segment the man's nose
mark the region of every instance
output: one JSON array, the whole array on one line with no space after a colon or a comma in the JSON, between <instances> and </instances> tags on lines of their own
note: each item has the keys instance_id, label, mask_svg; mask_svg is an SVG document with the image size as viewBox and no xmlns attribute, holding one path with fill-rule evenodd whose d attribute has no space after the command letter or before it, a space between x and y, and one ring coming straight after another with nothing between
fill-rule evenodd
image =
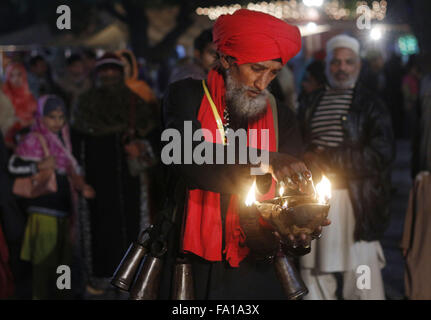
<instances>
[{"instance_id":1,"label":"man's nose","mask_svg":"<svg viewBox=\"0 0 431 320\"><path fill-rule=\"evenodd\" d=\"M271 80L269 76L265 74L260 76L259 76L256 80L254 84L256 89L257 89L260 91L262 91L266 89L269 84Z\"/></svg>"},{"instance_id":2,"label":"man's nose","mask_svg":"<svg viewBox=\"0 0 431 320\"><path fill-rule=\"evenodd\" d=\"M339 72L340 71L344 72L346 73L348 69L348 67L347 63L344 62L340 64Z\"/></svg>"}]
</instances>

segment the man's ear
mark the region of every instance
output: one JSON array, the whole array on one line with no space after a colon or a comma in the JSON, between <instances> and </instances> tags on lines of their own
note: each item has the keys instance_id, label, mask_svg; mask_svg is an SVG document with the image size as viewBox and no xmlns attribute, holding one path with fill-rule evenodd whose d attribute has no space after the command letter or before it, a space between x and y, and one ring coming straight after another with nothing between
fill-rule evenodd
<instances>
[{"instance_id":1,"label":"man's ear","mask_svg":"<svg viewBox=\"0 0 431 320\"><path fill-rule=\"evenodd\" d=\"M226 70L230 68L230 64L227 59L227 56L223 55L220 55L220 61L224 69L226 69Z\"/></svg>"}]
</instances>

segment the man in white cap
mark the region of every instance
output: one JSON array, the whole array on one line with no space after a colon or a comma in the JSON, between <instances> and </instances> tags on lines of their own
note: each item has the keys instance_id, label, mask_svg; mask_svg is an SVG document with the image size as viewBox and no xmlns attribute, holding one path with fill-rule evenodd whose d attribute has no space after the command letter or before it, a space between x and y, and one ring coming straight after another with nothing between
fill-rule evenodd
<instances>
[{"instance_id":1,"label":"man in white cap","mask_svg":"<svg viewBox=\"0 0 431 320\"><path fill-rule=\"evenodd\" d=\"M386 263L379 241L389 223L389 210L390 190L389 167L394 155L394 143L390 115L380 99L362 87L358 79L361 66L359 41L347 35L338 35L329 40L327 44L326 73L328 85L301 101L298 115L300 119L303 135L306 145L305 162L313 170L313 177L319 179L320 174L326 175L332 183L332 194L329 215L332 225L322 232L322 239L313 243L311 253L301 258L301 275L309 290L306 299L336 299L337 288L342 292L342 299L385 299L381 270Z\"/></svg>"}]
</instances>

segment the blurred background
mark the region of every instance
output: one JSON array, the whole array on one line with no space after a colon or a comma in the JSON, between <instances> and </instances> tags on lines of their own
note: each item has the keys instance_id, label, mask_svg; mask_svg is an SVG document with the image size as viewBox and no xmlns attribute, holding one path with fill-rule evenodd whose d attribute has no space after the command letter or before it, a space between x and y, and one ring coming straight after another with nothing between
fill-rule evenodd
<instances>
[{"instance_id":1,"label":"blurred background","mask_svg":"<svg viewBox=\"0 0 431 320\"><path fill-rule=\"evenodd\" d=\"M360 41L363 64L361 75L367 85L385 101L391 113L393 125L397 140L397 157L393 167L392 214L391 224L382 242L388 264L383 271L387 299L404 299L404 261L399 247L412 179L419 170L415 162L415 129L406 118L411 108L419 108L419 83L424 76L429 73L431 44L431 1L411 0L366 1L344 0L236 1L184 0L46 0L42 1L24 0L1 0L0 5L0 77L4 79L7 66L13 62L21 62L28 72L29 89L35 98L47 93L54 93L64 97L68 104L74 105L75 91L68 92L66 80L79 82L83 79L92 77L92 71L97 59L106 53L126 49L131 50L136 57L138 74L137 78L147 83L157 100L161 99L169 83L172 72L178 65L195 57L195 39L205 30L211 27L218 16L243 8L269 13L299 27L302 35L302 50L289 62L285 72L280 75L277 88L273 86L273 92L291 108L295 109L307 66L314 61L324 61L326 40L337 34L344 33L355 37ZM71 30L59 30L56 25L60 14L56 12L59 5L68 5L71 12ZM29 293L24 290L21 296L28 297Z\"/></svg>"}]
</instances>

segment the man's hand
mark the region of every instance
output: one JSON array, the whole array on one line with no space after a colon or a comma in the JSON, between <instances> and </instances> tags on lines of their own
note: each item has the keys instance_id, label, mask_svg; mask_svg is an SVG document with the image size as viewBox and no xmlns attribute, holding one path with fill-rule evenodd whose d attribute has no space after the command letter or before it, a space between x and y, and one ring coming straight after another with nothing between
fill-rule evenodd
<instances>
[{"instance_id":1,"label":"man's hand","mask_svg":"<svg viewBox=\"0 0 431 320\"><path fill-rule=\"evenodd\" d=\"M330 171L327 165L326 164L326 160L323 151L323 149L316 149L316 151L314 152L307 152L303 155L303 159L305 163L310 169L312 173L314 182L315 181L320 181L321 178L324 173Z\"/></svg>"},{"instance_id":2,"label":"man's hand","mask_svg":"<svg viewBox=\"0 0 431 320\"><path fill-rule=\"evenodd\" d=\"M288 184L296 189L302 190L306 190L307 181L303 178L306 172L310 172L307 167L301 160L287 154L279 153L270 153L269 162L269 171L277 182L288 182Z\"/></svg>"},{"instance_id":3,"label":"man's hand","mask_svg":"<svg viewBox=\"0 0 431 320\"><path fill-rule=\"evenodd\" d=\"M56 161L54 156L49 156L38 162L37 166L39 171L50 169L55 170L56 166Z\"/></svg>"},{"instance_id":4,"label":"man's hand","mask_svg":"<svg viewBox=\"0 0 431 320\"><path fill-rule=\"evenodd\" d=\"M301 233L295 236L291 234L286 237L282 238L286 245L291 247L294 249L301 247L305 248L309 248L311 244L311 241L315 239L319 239L321 236L322 228L331 224L331 220L327 219L320 225L322 226L317 227L311 235L305 234L306 233ZM277 232L276 234L281 238L279 234Z\"/></svg>"}]
</instances>

